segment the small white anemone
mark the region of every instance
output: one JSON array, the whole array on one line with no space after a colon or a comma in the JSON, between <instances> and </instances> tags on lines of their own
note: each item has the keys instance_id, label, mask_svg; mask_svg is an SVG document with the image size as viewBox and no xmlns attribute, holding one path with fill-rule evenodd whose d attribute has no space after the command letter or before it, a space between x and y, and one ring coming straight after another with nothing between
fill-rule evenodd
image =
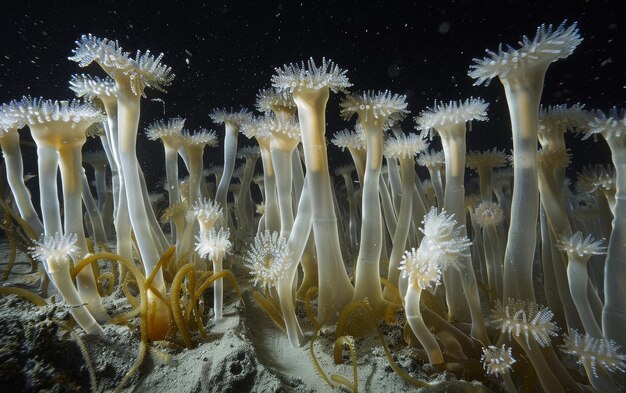
<instances>
[{"instance_id":1,"label":"small white anemone","mask_svg":"<svg viewBox=\"0 0 626 393\"><path fill-rule=\"evenodd\" d=\"M70 89L75 93L77 97L85 98L89 100L92 100L100 96L115 97L117 96L117 88L113 79L109 77L102 78L85 74L72 74L69 84L70 84Z\"/></svg>"},{"instance_id":2,"label":"small white anemone","mask_svg":"<svg viewBox=\"0 0 626 393\"><path fill-rule=\"evenodd\" d=\"M135 58L130 58L130 53L123 50L117 41L113 41L106 38L102 39L89 34L82 36L76 43L77 47L72 50L73 54L69 59L78 63L80 67L85 67L95 61L111 76L122 75L129 78L132 92L136 95L143 95L147 86L159 91L165 91L163 87L170 86L175 76L171 71L171 67L161 63L163 53L155 57L148 50L144 52L137 51Z\"/></svg>"},{"instance_id":3,"label":"small white anemone","mask_svg":"<svg viewBox=\"0 0 626 393\"><path fill-rule=\"evenodd\" d=\"M287 271L293 263L286 239L277 232L271 232L267 230L259 234L258 233L245 256L245 265L251 272L253 276L252 280L255 285L260 285L265 291L277 285L278 281L283 278Z\"/></svg>"},{"instance_id":4,"label":"small white anemone","mask_svg":"<svg viewBox=\"0 0 626 393\"><path fill-rule=\"evenodd\" d=\"M246 146L243 146L238 149L237 154L237 158L243 158L248 160L251 159L258 159L260 156L260 149L258 145L250 145Z\"/></svg>"},{"instance_id":5,"label":"small white anemone","mask_svg":"<svg viewBox=\"0 0 626 393\"><path fill-rule=\"evenodd\" d=\"M230 110L224 109L214 109L209 115L212 120L215 124L223 124L228 122L237 124L239 126L252 120L252 114L245 108L241 108L238 112L231 108Z\"/></svg>"},{"instance_id":6,"label":"small white anemone","mask_svg":"<svg viewBox=\"0 0 626 393\"><path fill-rule=\"evenodd\" d=\"M31 247L30 251L33 258L37 259L44 263L49 260L61 261L72 257L80 252L79 248L76 244L77 238L76 234L72 233L64 235L58 232L53 235L45 235L39 240L34 241L35 246Z\"/></svg>"},{"instance_id":7,"label":"small white anemone","mask_svg":"<svg viewBox=\"0 0 626 393\"><path fill-rule=\"evenodd\" d=\"M167 120L158 120L151 124L146 128L146 136L151 140L155 141L158 139L172 139L180 137L186 119L179 117L175 117Z\"/></svg>"},{"instance_id":8,"label":"small white anemone","mask_svg":"<svg viewBox=\"0 0 626 393\"><path fill-rule=\"evenodd\" d=\"M187 130L183 130L181 134L181 141L185 144L199 146L205 145L207 146L214 147L218 145L218 140L216 132L212 131L202 128L201 128L193 132Z\"/></svg>"},{"instance_id":9,"label":"small white anemone","mask_svg":"<svg viewBox=\"0 0 626 393\"><path fill-rule=\"evenodd\" d=\"M441 283L442 267L435 259L426 257L417 249L413 248L410 250L406 250L400 263L399 271L401 269L403 278L408 278L410 285L422 289L426 289L432 286L436 287Z\"/></svg>"},{"instance_id":10,"label":"small white anemone","mask_svg":"<svg viewBox=\"0 0 626 393\"><path fill-rule=\"evenodd\" d=\"M596 165L585 165L580 172L577 173L576 189L581 192L590 193L594 193L601 189L610 191L611 190L615 190L615 167L609 165L594 164Z\"/></svg>"},{"instance_id":11,"label":"small white anemone","mask_svg":"<svg viewBox=\"0 0 626 393\"><path fill-rule=\"evenodd\" d=\"M276 88L282 91L288 91L292 93L296 90L308 89L317 90L327 87L334 92L342 91L343 92L352 85L349 81L346 75L346 70L342 70L330 60L323 58L319 68L311 57L306 64L304 62L285 65L281 68L275 68L276 74L272 76L272 85Z\"/></svg>"},{"instance_id":12,"label":"small white anemone","mask_svg":"<svg viewBox=\"0 0 626 393\"><path fill-rule=\"evenodd\" d=\"M560 347L563 353L576 356L579 364L583 364L588 363L594 375L598 377L597 370L598 366L608 372L614 372L618 371L622 373L626 372L626 356L620 352L621 348L616 342L610 339L599 338L595 338L587 334L581 334L575 330L570 330L568 334L564 336L564 343Z\"/></svg>"},{"instance_id":13,"label":"small white anemone","mask_svg":"<svg viewBox=\"0 0 626 393\"><path fill-rule=\"evenodd\" d=\"M344 150L345 148L357 150L366 150L366 142L363 133L360 133L346 129L344 129L334 134L333 138L331 141L334 145Z\"/></svg>"},{"instance_id":14,"label":"small white anemone","mask_svg":"<svg viewBox=\"0 0 626 393\"><path fill-rule=\"evenodd\" d=\"M3 104L0 110L0 138L3 133L7 132L10 130L16 130L21 128L25 126L25 122L18 114L14 112L9 105Z\"/></svg>"},{"instance_id":15,"label":"small white anemone","mask_svg":"<svg viewBox=\"0 0 626 393\"><path fill-rule=\"evenodd\" d=\"M444 211L437 213L437 209L433 207L426 215L423 221L424 227L419 230L425 235L421 242L426 244L428 251L441 265L450 265L459 269L461 266L459 261L462 257L467 256L469 252L469 248L472 243L467 236L462 235L461 230L463 226L458 225L456 220L454 214L448 214Z\"/></svg>"},{"instance_id":16,"label":"small white anemone","mask_svg":"<svg viewBox=\"0 0 626 393\"><path fill-rule=\"evenodd\" d=\"M551 148L543 148L537 151L537 160L539 165L548 168L567 168L569 165L571 160L571 156L567 148L561 147Z\"/></svg>"},{"instance_id":17,"label":"small white anemone","mask_svg":"<svg viewBox=\"0 0 626 393\"><path fill-rule=\"evenodd\" d=\"M254 138L261 139L268 139L271 135L271 116L267 114L256 117L252 117L247 121L241 124L240 130L246 137L250 139Z\"/></svg>"},{"instance_id":18,"label":"small white anemone","mask_svg":"<svg viewBox=\"0 0 626 393\"><path fill-rule=\"evenodd\" d=\"M493 149L489 150L481 151L477 151L473 150L468 152L466 159L466 166L471 169L477 170L481 167L485 167L494 168L506 166L508 162L508 155L504 151L494 147Z\"/></svg>"},{"instance_id":19,"label":"small white anemone","mask_svg":"<svg viewBox=\"0 0 626 393\"><path fill-rule=\"evenodd\" d=\"M410 135L401 134L396 137L389 138L385 141L384 150L384 154L386 157L397 158L411 158L423 151L428 147L428 145L422 134L408 134Z\"/></svg>"},{"instance_id":20,"label":"small white anemone","mask_svg":"<svg viewBox=\"0 0 626 393\"><path fill-rule=\"evenodd\" d=\"M443 168L445 164L445 156L443 151L428 150L422 153L417 160L417 163L422 166L429 168L429 169L434 168Z\"/></svg>"},{"instance_id":21,"label":"small white anemone","mask_svg":"<svg viewBox=\"0 0 626 393\"><path fill-rule=\"evenodd\" d=\"M603 240L595 240L591 234L589 234L584 238L582 232L579 231L570 236L561 236L556 246L559 250L574 254L580 257L589 257L593 255L601 255L606 254L606 247Z\"/></svg>"},{"instance_id":22,"label":"small white anemone","mask_svg":"<svg viewBox=\"0 0 626 393\"><path fill-rule=\"evenodd\" d=\"M508 333L509 337L523 337L529 349L531 336L541 347L546 347L550 345L551 341L551 336L556 336L558 328L556 324L553 320L554 314L550 309L530 301L515 299L509 299L505 302L497 301L492 316L492 321L495 326L500 328L502 333Z\"/></svg>"},{"instance_id":23,"label":"small white anemone","mask_svg":"<svg viewBox=\"0 0 626 393\"><path fill-rule=\"evenodd\" d=\"M566 26L567 21L563 21L555 30L552 25L541 24L538 28L535 36L531 41L527 36L523 36L518 50L507 44L505 50L500 43L497 53L486 49L488 56L482 59L473 59L474 63L470 67L468 74L471 78L476 79L474 85L487 84L496 76L502 79L517 71L522 72L530 67L548 64L567 57L572 54L574 50L582 41L576 23Z\"/></svg>"},{"instance_id":24,"label":"small white anemone","mask_svg":"<svg viewBox=\"0 0 626 393\"><path fill-rule=\"evenodd\" d=\"M295 141L301 141L301 131L299 123L295 119L285 120L281 120L271 117L267 119L270 130L273 134L279 134L279 136L285 136Z\"/></svg>"},{"instance_id":25,"label":"small white anemone","mask_svg":"<svg viewBox=\"0 0 626 393\"><path fill-rule=\"evenodd\" d=\"M195 249L202 258L207 258L213 261L220 260L231 250L232 244L229 239L230 235L230 231L226 228L223 227L218 230L211 228L207 233L203 233L195 238L197 241Z\"/></svg>"},{"instance_id":26,"label":"small white anemone","mask_svg":"<svg viewBox=\"0 0 626 393\"><path fill-rule=\"evenodd\" d=\"M256 100L256 106L257 110L264 113L268 113L278 109L284 108L284 110L291 111L296 111L296 105L289 91L281 91L277 89L271 88L261 90L257 93Z\"/></svg>"},{"instance_id":27,"label":"small white anemone","mask_svg":"<svg viewBox=\"0 0 626 393\"><path fill-rule=\"evenodd\" d=\"M499 204L494 202L487 201L483 201L476 206L474 210L474 215L477 223L481 226L496 226L500 224L504 220L503 214L503 210Z\"/></svg>"},{"instance_id":28,"label":"small white anemone","mask_svg":"<svg viewBox=\"0 0 626 393\"><path fill-rule=\"evenodd\" d=\"M423 111L415 118L417 130L430 131L434 129L439 131L449 125L463 123L474 120L483 121L488 120L486 111L489 105L483 99L471 97L463 101L451 101L447 103L435 102L434 106Z\"/></svg>"},{"instance_id":29,"label":"small white anemone","mask_svg":"<svg viewBox=\"0 0 626 393\"><path fill-rule=\"evenodd\" d=\"M185 218L188 213L189 207L188 203L183 201L179 201L166 208L163 212L161 218L161 223L165 224L176 219L181 217Z\"/></svg>"},{"instance_id":30,"label":"small white anemone","mask_svg":"<svg viewBox=\"0 0 626 393\"><path fill-rule=\"evenodd\" d=\"M559 136L568 131L575 131L580 132L586 130L591 119L591 112L584 110L584 105L576 103L572 105L563 104L547 106L540 105L538 135L540 139L548 140L555 136Z\"/></svg>"},{"instance_id":31,"label":"small white anemone","mask_svg":"<svg viewBox=\"0 0 626 393\"><path fill-rule=\"evenodd\" d=\"M503 344L500 348L492 345L482 349L483 353L481 356L481 361L487 374L494 375L503 375L509 372L516 360L512 356L512 347L507 347Z\"/></svg>"},{"instance_id":32,"label":"small white anemone","mask_svg":"<svg viewBox=\"0 0 626 393\"><path fill-rule=\"evenodd\" d=\"M191 216L187 219L196 219L205 226L209 228L213 226L216 221L222 218L223 211L221 205L216 201L203 198L204 199L194 202L191 208L188 213Z\"/></svg>"},{"instance_id":33,"label":"small white anemone","mask_svg":"<svg viewBox=\"0 0 626 393\"><path fill-rule=\"evenodd\" d=\"M13 100L5 109L10 117L19 117L26 123L30 125L44 124L51 122L78 123L90 123L106 121L106 116L97 108L93 104L80 101L74 99L70 101L64 100L60 101L40 98L33 98L25 96L19 101Z\"/></svg>"},{"instance_id":34,"label":"small white anemone","mask_svg":"<svg viewBox=\"0 0 626 393\"><path fill-rule=\"evenodd\" d=\"M596 111L593 119L589 121L587 130L583 139L586 139L595 134L601 134L608 141L614 139L621 139L626 133L626 111L618 109L617 107L614 107L609 110L608 115L601 111Z\"/></svg>"},{"instance_id":35,"label":"small white anemone","mask_svg":"<svg viewBox=\"0 0 626 393\"><path fill-rule=\"evenodd\" d=\"M408 114L406 96L403 95L393 94L387 90L381 92L367 91L357 94L348 94L340 104L341 108L340 113L345 120L349 120L356 113L362 122L367 122L370 118L377 119L381 118L386 119L395 114L402 116ZM399 120L393 117L394 122Z\"/></svg>"}]
</instances>

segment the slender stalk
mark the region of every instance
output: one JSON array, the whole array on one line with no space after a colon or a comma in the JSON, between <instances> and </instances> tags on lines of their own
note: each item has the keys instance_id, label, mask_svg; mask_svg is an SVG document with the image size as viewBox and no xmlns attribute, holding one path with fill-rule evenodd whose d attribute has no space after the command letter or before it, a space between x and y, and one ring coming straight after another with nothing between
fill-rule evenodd
<instances>
[{"instance_id":1,"label":"slender stalk","mask_svg":"<svg viewBox=\"0 0 626 393\"><path fill-rule=\"evenodd\" d=\"M106 243L107 238L101 214L95 202L90 189L88 180L83 170L82 177L82 198L91 223L94 239L96 243ZM101 195L104 199L104 194Z\"/></svg>"},{"instance_id":2,"label":"slender stalk","mask_svg":"<svg viewBox=\"0 0 626 393\"><path fill-rule=\"evenodd\" d=\"M80 326L84 329L87 334L103 334L103 330L87 308L86 305L76 289L71 276L68 257L62 257L60 258L46 258L47 270L56 287L64 300L69 307L70 312Z\"/></svg>"},{"instance_id":3,"label":"slender stalk","mask_svg":"<svg viewBox=\"0 0 626 393\"><path fill-rule=\"evenodd\" d=\"M4 133L0 132L0 144L4 159L7 178L8 182L21 217L26 221L36 234L44 234L44 226L37 214L32 203L30 193L24 182L23 160L19 144L19 134L17 129L7 129Z\"/></svg>"},{"instance_id":4,"label":"slender stalk","mask_svg":"<svg viewBox=\"0 0 626 393\"><path fill-rule=\"evenodd\" d=\"M319 284L318 319L330 324L334 322L342 309L352 299L353 289L346 271L340 249L337 221L332 196L327 154L327 147L325 135L325 110L329 95L329 88L325 87L318 90L303 88L294 92L293 96L298 109L298 115L301 128L303 147L309 185L313 216L313 229L318 261L318 280Z\"/></svg>"},{"instance_id":5,"label":"slender stalk","mask_svg":"<svg viewBox=\"0 0 626 393\"><path fill-rule=\"evenodd\" d=\"M258 155L254 156L247 156L246 158L243 175L241 179L241 185L239 191L239 196L238 198L240 202L236 207L238 219L241 226L240 228L243 234L247 236L253 236L253 225L254 221L251 208L248 202L248 196L250 192L250 185L258 159Z\"/></svg>"},{"instance_id":6,"label":"slender stalk","mask_svg":"<svg viewBox=\"0 0 626 393\"><path fill-rule=\"evenodd\" d=\"M162 138L163 142L165 155L165 166L167 186L169 206L173 205L180 200L180 195L178 179L178 146L173 146Z\"/></svg>"},{"instance_id":7,"label":"slender stalk","mask_svg":"<svg viewBox=\"0 0 626 393\"><path fill-rule=\"evenodd\" d=\"M64 233L69 234L73 233L77 236L76 245L80 250L81 257L88 253L83 223L81 193L82 195L82 165L81 148L86 139L83 133L83 138L78 138L73 143L60 146L58 150L61 176L63 186L64 216ZM109 319L97 289L97 285L93 270L90 264L77 275L77 288L80 297L96 320L103 322Z\"/></svg>"},{"instance_id":8,"label":"slender stalk","mask_svg":"<svg viewBox=\"0 0 626 393\"><path fill-rule=\"evenodd\" d=\"M45 231L45 235L50 236L58 233L62 233L62 228L60 211L58 197L57 181L59 160L57 152L54 148L38 145L37 149L38 161L38 175L40 195L40 203Z\"/></svg>"},{"instance_id":9,"label":"slender stalk","mask_svg":"<svg viewBox=\"0 0 626 393\"><path fill-rule=\"evenodd\" d=\"M358 238L357 217L356 204L355 200L356 198L352 181L352 177L350 172L346 171L342 173L348 198L349 212L349 222L348 227L349 233L350 245L351 249L355 250L359 242Z\"/></svg>"},{"instance_id":10,"label":"slender stalk","mask_svg":"<svg viewBox=\"0 0 626 393\"><path fill-rule=\"evenodd\" d=\"M404 299L406 316L407 322L424 348L428 356L430 363L434 365L444 363L443 355L435 338L424 322L420 310L421 288L416 288L410 284Z\"/></svg>"},{"instance_id":11,"label":"slender stalk","mask_svg":"<svg viewBox=\"0 0 626 393\"><path fill-rule=\"evenodd\" d=\"M626 280L626 247L623 246L626 242L626 206L626 147L622 139L615 137L608 140L612 155L612 159L615 165L616 176L615 213L612 224L612 230L609 240L605 265L604 285L605 289L605 303L602 315L602 327L605 338L615 340L621 348L626 348L626 336L623 330L626 325L626 288L624 284Z\"/></svg>"},{"instance_id":12,"label":"slender stalk","mask_svg":"<svg viewBox=\"0 0 626 393\"><path fill-rule=\"evenodd\" d=\"M458 224L461 228L461 235L465 237L467 233L464 200L464 179L466 146L465 137L465 123L449 124L448 129L438 128L440 134L446 162L446 180L444 200L444 210L449 213L454 214ZM462 321L468 310L471 316L472 326L472 335L487 345L489 341L481 309L478 288L471 261L470 255L461 258L463 265L463 271L458 272L454 269L444 270L444 280L446 287L446 299L449 305L449 314L458 320ZM458 291L458 282L460 278L465 298L462 292Z\"/></svg>"},{"instance_id":13,"label":"slender stalk","mask_svg":"<svg viewBox=\"0 0 626 393\"><path fill-rule=\"evenodd\" d=\"M263 170L264 182L264 194L265 212L263 216L264 229L271 231L280 231L280 217L277 198L276 185L276 177L270 149L270 143L269 138L257 138L260 147Z\"/></svg>"},{"instance_id":14,"label":"slender stalk","mask_svg":"<svg viewBox=\"0 0 626 393\"><path fill-rule=\"evenodd\" d=\"M295 314L293 286L295 277L297 272L298 263L301 259L305 249L312 225L312 213L308 183L305 177L305 182L303 188L303 193L298 206L297 215L287 243L288 248L291 253L292 263L290 267L284 276L278 283L278 292L281 308L289 340L293 347L298 347L304 344L305 340Z\"/></svg>"},{"instance_id":15,"label":"slender stalk","mask_svg":"<svg viewBox=\"0 0 626 393\"><path fill-rule=\"evenodd\" d=\"M362 211L361 238L356 268L354 301L367 299L375 315L381 315L385 302L382 295L379 267L383 240L382 231L382 216L379 198L379 184L383 155L383 138L382 129L375 125L362 122L367 142L366 165L364 177L362 197Z\"/></svg>"},{"instance_id":16,"label":"slender stalk","mask_svg":"<svg viewBox=\"0 0 626 393\"><path fill-rule=\"evenodd\" d=\"M129 217L137 242L145 270L148 275L152 272L159 259L159 254L150 229L150 223L142 194L141 185L139 177L139 167L136 152L136 143L138 124L140 112L140 103L141 95L136 95L131 89L129 80L124 83L116 80L118 95L118 150L126 187L126 197L128 204ZM149 334L152 339L159 339L164 337L169 325L170 313L165 304L156 296L152 290L148 289ZM167 293L162 273L158 271L152 284L163 293Z\"/></svg>"},{"instance_id":17,"label":"slender stalk","mask_svg":"<svg viewBox=\"0 0 626 393\"><path fill-rule=\"evenodd\" d=\"M535 299L532 271L536 244L536 232L538 216L539 202L537 158L537 134L539 105L547 65L543 70L528 72L524 78L508 79L500 79L504 87L512 125L513 147L514 183L511 207L510 224L504 261L504 299L513 298L534 301Z\"/></svg>"},{"instance_id":18,"label":"slender stalk","mask_svg":"<svg viewBox=\"0 0 626 393\"><path fill-rule=\"evenodd\" d=\"M414 162L413 158L404 157L400 158L401 180L401 193L402 197L400 203L398 215L398 221L395 232L393 236L393 246L390 258L387 279L397 285L400 274L400 263L403 254L406 248L406 244L410 226L412 221L413 187L415 172L413 168ZM384 293L388 296L392 295L386 289Z\"/></svg>"},{"instance_id":19,"label":"slender stalk","mask_svg":"<svg viewBox=\"0 0 626 393\"><path fill-rule=\"evenodd\" d=\"M223 315L223 279L220 278L214 282L214 308L215 320L220 320ZM217 253L218 255L212 259L213 269L213 273L216 274L223 270L223 257L221 253Z\"/></svg>"},{"instance_id":20,"label":"slender stalk","mask_svg":"<svg viewBox=\"0 0 626 393\"><path fill-rule=\"evenodd\" d=\"M590 256L581 257L574 252L568 252L567 274L570 292L585 331L591 336L597 338L603 338L602 330L596 320L589 301L588 292L589 279L587 269L587 261Z\"/></svg>"},{"instance_id":21,"label":"slender stalk","mask_svg":"<svg viewBox=\"0 0 626 393\"><path fill-rule=\"evenodd\" d=\"M239 125L230 121L225 121L224 153L223 172L216 193L216 199L223 207L228 226L232 228L232 219L227 207L227 199L228 191L235 165L237 148L237 138L239 130Z\"/></svg>"},{"instance_id":22,"label":"slender stalk","mask_svg":"<svg viewBox=\"0 0 626 393\"><path fill-rule=\"evenodd\" d=\"M280 233L282 237L289 238L294 221L293 207L292 188L293 171L292 170L292 155L299 142L297 139L292 139L285 135L282 135L278 132L274 132L270 139L270 148L273 162L276 173L276 189L280 214L281 228Z\"/></svg>"}]
</instances>

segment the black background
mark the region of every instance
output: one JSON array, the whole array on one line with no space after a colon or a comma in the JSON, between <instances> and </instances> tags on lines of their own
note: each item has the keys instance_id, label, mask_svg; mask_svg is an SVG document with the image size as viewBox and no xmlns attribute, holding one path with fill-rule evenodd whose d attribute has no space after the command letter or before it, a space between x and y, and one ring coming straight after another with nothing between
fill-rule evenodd
<instances>
[{"instance_id":1,"label":"black background","mask_svg":"<svg viewBox=\"0 0 626 393\"><path fill-rule=\"evenodd\" d=\"M542 2L461 0L457 1L347 1L325 2L217 1L205 2L92 1L70 2L40 1L13 1L0 12L0 103L26 95L65 99L73 97L67 82L73 73L85 72L103 74L95 65L83 70L67 59L81 34L89 33L118 40L125 50L149 49L154 53L165 52L164 62L172 67L177 76L167 95L149 90L143 102L141 128L156 119L178 115L186 117L188 128L209 127L223 134L222 130L211 124L208 114L215 107L253 107L258 89L268 87L275 67L291 62L326 56L347 70L355 90L386 89L407 95L412 114L404 123L405 132L413 130L413 116L436 100L460 99L478 95L491 103L488 122L475 125L468 137L468 149L483 149L495 146L510 148L510 129L506 104L501 85L496 80L488 87L475 87L466 73L473 57L483 57L485 49L497 49L498 43L516 44L524 34L533 36L538 25L544 23L558 24L565 19L578 22L584 40L573 55L552 65L547 75L543 98L544 104L583 103L590 109L624 105L626 89L626 38L623 1L586 1ZM161 143L148 141L140 131L137 153L152 185L164 175ZM588 162L608 162L610 158L604 143L580 142L569 136L574 154L573 170ZM327 112L329 135L350 125L338 118L338 100L331 98ZM220 148L207 150L206 163L223 161ZM348 159L346 154L330 147L331 164ZM28 172L34 173L35 151L25 150ZM98 146L92 140L85 149L92 150ZM249 143L242 136L239 143Z\"/></svg>"}]
</instances>

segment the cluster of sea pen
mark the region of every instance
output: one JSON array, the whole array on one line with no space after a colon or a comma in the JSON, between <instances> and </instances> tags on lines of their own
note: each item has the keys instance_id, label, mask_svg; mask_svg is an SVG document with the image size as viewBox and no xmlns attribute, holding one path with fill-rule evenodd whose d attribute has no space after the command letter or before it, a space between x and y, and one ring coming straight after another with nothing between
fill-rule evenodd
<instances>
[{"instance_id":1,"label":"cluster of sea pen","mask_svg":"<svg viewBox=\"0 0 626 393\"><path fill-rule=\"evenodd\" d=\"M132 57L116 41L83 35L71 59L84 66L96 61L111 78L82 75L72 77L71 90L94 103L23 98L0 109L0 138L13 200L2 206L36 243L35 252L78 323L89 334L102 332L101 324L109 320L96 283L105 277L98 272L98 259L118 260L123 266L117 281L135 310L112 321L141 315L143 346L136 367L145 353L146 339L172 341L193 348L192 328L207 340L203 292L214 284L213 308L216 321L224 317L223 280L228 279L238 292L237 277L224 268L224 261L235 253L263 291L252 296L285 332L292 347L300 347L311 337L311 351L321 329L336 326L336 355L344 343L349 345L354 368L354 383L336 375L327 380L358 390L356 366L360 342L353 338L376 331L381 338L379 323L404 324L406 341L423 347L432 365L454 371L456 361L480 372L480 347L485 373L501 376L510 393L523 383L519 370L535 373L544 391L582 391L582 387L553 348L553 337L566 330L563 352L577 356L591 385L602 392L623 389L625 335L620 330L624 317L624 192L626 116L619 111L588 113L581 105L540 107L544 76L550 63L569 56L581 41L576 24L557 26L540 26L534 39L523 38L519 48L501 48L473 64L469 73L480 84L498 76L505 87L513 131L513 195L508 195L492 170L507 164L505 153L496 149L466 154L467 126L471 121L486 121L487 102L475 98L436 104L420 112L415 121L424 134L404 133L401 124L408 113L406 97L386 91L347 94L338 109L346 121L357 115L355 127L335 134L333 144L349 151L355 167L344 167L335 172L342 177L345 194L334 188L328 161L325 117L330 91L345 93L351 86L345 70L326 59L276 68L271 88L258 92L256 105L262 116L254 116L247 110L213 110L211 120L225 126L223 169L213 168L215 182L205 176L203 154L206 147L218 145L217 133L202 129L193 133L183 129L184 118L156 121L146 131L149 138L164 143L168 203L160 223L170 225L170 237L156 219L135 150L141 99L147 87L161 90L173 82L171 70L147 50ZM570 159L563 134L570 130L602 135L611 147L615 169L582 173L576 196L565 186L565 171ZM89 211L96 240L98 214L104 214L106 182L111 184L118 254L90 254L82 216L81 197ZM38 147L42 221L29 200L22 173L18 129L28 124ZM90 189L82 178L80 150L92 123L103 123L98 132L106 160L97 165L98 202L91 201ZM480 197L465 196L465 165L479 173ZM533 265L540 262L548 308L541 305L533 281ZM582 201L603 211L599 217L569 214L568 208ZM260 199L249 188L259 156L264 168ZM415 386L428 386L397 366L383 340L383 348L395 372ZM428 151L426 136L441 138L443 152ZM64 212L62 219L55 181L60 165ZM238 131L259 145L238 148ZM415 163L428 168L430 189L416 171ZM600 238L609 238L604 271L595 263L606 251ZM309 322L296 314L296 304L303 299ZM178 157L183 161L190 178L179 180ZM239 176L234 176L237 157L246 159ZM311 311L311 294L318 293L316 318ZM261 217L253 217L254 202L262 204ZM141 295L138 303L130 289L133 280ZM494 308L489 318L482 317L486 304ZM240 179L236 192L228 193L236 177Z\"/></svg>"}]
</instances>

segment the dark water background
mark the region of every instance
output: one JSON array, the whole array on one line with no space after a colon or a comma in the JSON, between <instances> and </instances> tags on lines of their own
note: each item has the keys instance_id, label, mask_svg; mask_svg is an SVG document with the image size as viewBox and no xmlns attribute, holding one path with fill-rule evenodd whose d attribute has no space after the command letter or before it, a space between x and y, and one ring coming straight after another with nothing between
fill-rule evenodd
<instances>
[{"instance_id":1,"label":"dark water background","mask_svg":"<svg viewBox=\"0 0 626 393\"><path fill-rule=\"evenodd\" d=\"M177 76L167 95L149 90L143 104L141 127L157 119L178 115L186 117L188 128L207 127L223 132L211 124L208 114L215 107L253 108L257 91L268 86L275 67L288 63L326 56L347 70L355 90L384 89L407 95L412 116L404 122L405 132L413 129L412 117L435 101L480 96L490 102L490 122L476 124L469 136L468 148L510 147L510 129L503 91L497 80L488 87L474 87L466 73L473 57L483 57L485 49L497 49L499 42L514 44L525 34L532 37L540 23L560 24L564 19L577 21L584 40L572 56L552 65L547 75L543 98L544 104L583 103L592 108L626 107L626 30L624 26L625 1L471 1L311 1L211 1L207 2L89 1L14 1L4 3L0 16L0 103L26 95L60 99L72 98L67 82L73 73L86 72L103 75L96 65L83 69L67 59L76 39L86 33L118 40L125 50L149 49L154 53L165 52L164 62L172 67ZM148 141L140 131L138 155L152 185L163 176L161 143ZM608 151L603 143L573 141L573 172L584 163L609 161ZM328 108L328 133L332 133L350 125L338 118L338 98L332 98ZM205 155L206 163L223 161L221 148L208 150ZM25 153L28 173L35 173L35 151L26 149ZM347 155L330 146L331 165L348 159ZM99 145L91 140L84 150L95 150ZM243 136L239 143L250 143Z\"/></svg>"}]
</instances>

